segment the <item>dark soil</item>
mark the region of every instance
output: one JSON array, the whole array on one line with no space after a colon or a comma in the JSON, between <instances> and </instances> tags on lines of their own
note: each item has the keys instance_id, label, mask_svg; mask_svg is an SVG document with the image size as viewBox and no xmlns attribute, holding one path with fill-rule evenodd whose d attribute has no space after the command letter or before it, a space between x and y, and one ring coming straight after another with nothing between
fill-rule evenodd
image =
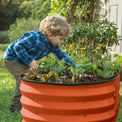
<instances>
[{"instance_id":1,"label":"dark soil","mask_svg":"<svg viewBox=\"0 0 122 122\"><path fill-rule=\"evenodd\" d=\"M58 83L87 83L98 82L108 80L112 79L111 78L107 78L107 79L100 77L95 74L94 74L82 73L84 74L79 74L78 76L74 78L74 82L73 79L70 75L65 75L61 76L61 74L56 82L55 76L53 76L46 80L45 82L50 82L55 83L53 82ZM30 79L23 75L22 77L27 80L40 81L41 83L41 78L40 80L41 76L45 75L46 74L41 74L39 77L39 75L33 79ZM116 75L113 77L112 77L113 79Z\"/></svg>"}]
</instances>

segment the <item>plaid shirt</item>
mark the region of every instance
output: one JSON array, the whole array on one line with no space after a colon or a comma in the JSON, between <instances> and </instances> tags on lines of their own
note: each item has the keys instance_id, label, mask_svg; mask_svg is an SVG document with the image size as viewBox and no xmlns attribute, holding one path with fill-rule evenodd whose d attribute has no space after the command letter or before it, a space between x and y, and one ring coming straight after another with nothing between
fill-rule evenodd
<instances>
[{"instance_id":1,"label":"plaid shirt","mask_svg":"<svg viewBox=\"0 0 122 122\"><path fill-rule=\"evenodd\" d=\"M4 54L3 59L10 60L14 60L26 65L28 65L34 60L32 59L38 60L42 58L50 53L52 53L54 55L60 60L64 58L64 60L68 63L72 64L74 67L75 65L71 59L66 55L66 53L61 50L59 46L55 47L50 43L48 42L46 37L42 34L38 31L40 30L35 30L37 31L33 31L22 34L24 35L19 39L18 39L9 45Z\"/></svg>"}]
</instances>

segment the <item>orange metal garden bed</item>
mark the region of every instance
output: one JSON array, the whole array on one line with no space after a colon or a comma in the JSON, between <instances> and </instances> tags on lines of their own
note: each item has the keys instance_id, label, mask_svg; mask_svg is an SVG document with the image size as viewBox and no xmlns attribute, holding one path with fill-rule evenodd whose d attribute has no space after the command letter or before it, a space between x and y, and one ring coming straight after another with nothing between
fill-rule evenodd
<instances>
[{"instance_id":1,"label":"orange metal garden bed","mask_svg":"<svg viewBox=\"0 0 122 122\"><path fill-rule=\"evenodd\" d=\"M119 104L120 96L119 92L120 86L119 81L120 83L120 75L117 76L117 77L110 80L103 81L91 83L66 84L58 83L50 83L37 81L27 80L21 78L21 83L20 88L22 95L21 99L22 107L21 114L23 118L22 122L116 122L117 117L119 109Z\"/></svg>"}]
</instances>

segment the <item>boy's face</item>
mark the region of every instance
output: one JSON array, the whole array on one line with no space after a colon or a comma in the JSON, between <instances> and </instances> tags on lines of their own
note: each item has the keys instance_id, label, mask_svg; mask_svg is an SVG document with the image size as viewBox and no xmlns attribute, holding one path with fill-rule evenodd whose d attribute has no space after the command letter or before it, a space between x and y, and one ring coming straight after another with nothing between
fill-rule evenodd
<instances>
[{"instance_id":1,"label":"boy's face","mask_svg":"<svg viewBox=\"0 0 122 122\"><path fill-rule=\"evenodd\" d=\"M63 44L64 37L62 36L51 36L50 39L49 43L50 42L53 46L57 46L61 44L62 42Z\"/></svg>"}]
</instances>

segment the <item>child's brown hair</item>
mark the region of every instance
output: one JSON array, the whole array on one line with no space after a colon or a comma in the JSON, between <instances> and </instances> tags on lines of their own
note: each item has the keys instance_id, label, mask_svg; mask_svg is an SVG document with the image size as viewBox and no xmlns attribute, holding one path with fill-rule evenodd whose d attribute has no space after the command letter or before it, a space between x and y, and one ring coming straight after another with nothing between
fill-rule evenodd
<instances>
[{"instance_id":1,"label":"child's brown hair","mask_svg":"<svg viewBox=\"0 0 122 122\"><path fill-rule=\"evenodd\" d=\"M59 35L62 36L66 37L71 36L70 27L70 26L64 17L63 17L59 15L55 15L53 16L48 16L44 19L41 21L39 30L40 30L41 33L48 37L48 35L59 36Z\"/></svg>"}]
</instances>

